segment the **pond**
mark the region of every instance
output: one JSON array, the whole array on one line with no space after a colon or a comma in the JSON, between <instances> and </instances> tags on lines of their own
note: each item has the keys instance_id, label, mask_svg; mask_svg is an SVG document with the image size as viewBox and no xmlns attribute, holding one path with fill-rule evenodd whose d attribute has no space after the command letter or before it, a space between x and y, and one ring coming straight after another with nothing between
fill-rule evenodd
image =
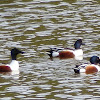
<instances>
[{"instance_id":1,"label":"pond","mask_svg":"<svg viewBox=\"0 0 100 100\"><path fill-rule=\"evenodd\" d=\"M25 52L25 54L19 55L17 59L20 65L19 74L15 74L11 73L7 74L0 74L0 100L13 100L11 99L20 100L20 99L27 100L84 100L99 100L100 96L100 73L93 74L89 75L83 74L75 74L73 69L78 63L82 64L83 63L89 62L89 58L94 55L100 56L100 32L100 0L1 0L0 3L0 60L0 64L5 64L10 62L10 50L15 47ZM74 48L74 42L81 37L86 45L82 46L84 52L84 56L83 60L79 61L72 59L63 59L55 58L51 61L46 53L46 51L53 47L63 47Z\"/></svg>"}]
</instances>

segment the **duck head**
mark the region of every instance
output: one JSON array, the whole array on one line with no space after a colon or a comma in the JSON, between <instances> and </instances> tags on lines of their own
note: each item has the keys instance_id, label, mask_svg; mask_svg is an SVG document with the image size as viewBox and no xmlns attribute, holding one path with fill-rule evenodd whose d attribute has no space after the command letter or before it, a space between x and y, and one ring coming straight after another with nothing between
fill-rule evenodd
<instances>
[{"instance_id":1,"label":"duck head","mask_svg":"<svg viewBox=\"0 0 100 100\"><path fill-rule=\"evenodd\" d=\"M100 62L100 60L98 56L92 56L90 59L91 64L99 64Z\"/></svg>"},{"instance_id":2,"label":"duck head","mask_svg":"<svg viewBox=\"0 0 100 100\"><path fill-rule=\"evenodd\" d=\"M85 45L82 41L82 39L79 39L75 42L74 47L76 49L80 49L81 45Z\"/></svg>"},{"instance_id":3,"label":"duck head","mask_svg":"<svg viewBox=\"0 0 100 100\"><path fill-rule=\"evenodd\" d=\"M16 60L17 55L21 53L21 54L25 53L16 48L13 48L11 51L11 56L12 60Z\"/></svg>"}]
</instances>

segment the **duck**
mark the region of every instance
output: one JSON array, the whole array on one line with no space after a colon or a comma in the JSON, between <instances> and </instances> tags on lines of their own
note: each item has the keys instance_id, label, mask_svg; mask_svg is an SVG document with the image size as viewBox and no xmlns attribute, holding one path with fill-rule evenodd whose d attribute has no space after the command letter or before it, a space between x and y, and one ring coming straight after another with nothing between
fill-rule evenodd
<instances>
[{"instance_id":1,"label":"duck","mask_svg":"<svg viewBox=\"0 0 100 100\"><path fill-rule=\"evenodd\" d=\"M100 59L98 56L92 56L90 59L90 64L86 63L85 64L77 65L76 66L74 69L74 72L80 74L80 73L91 74L95 73L100 71L100 65L99 67Z\"/></svg>"},{"instance_id":2,"label":"duck","mask_svg":"<svg viewBox=\"0 0 100 100\"><path fill-rule=\"evenodd\" d=\"M12 49L11 50L11 60L10 64L4 65L0 65L0 72L10 72L19 70L19 64L17 60L16 59L18 54L21 54L19 53L23 54L25 52L18 50L20 49L14 48Z\"/></svg>"},{"instance_id":3,"label":"duck","mask_svg":"<svg viewBox=\"0 0 100 100\"><path fill-rule=\"evenodd\" d=\"M57 48L59 49L55 48L50 48L49 52L48 50L47 53L48 54L50 58L56 57L60 57L58 58L62 59L75 58L77 60L82 60L83 58L83 50L81 49L81 45L85 45L82 41L82 39L77 39L79 40L75 41L74 45L74 49L66 48Z\"/></svg>"}]
</instances>

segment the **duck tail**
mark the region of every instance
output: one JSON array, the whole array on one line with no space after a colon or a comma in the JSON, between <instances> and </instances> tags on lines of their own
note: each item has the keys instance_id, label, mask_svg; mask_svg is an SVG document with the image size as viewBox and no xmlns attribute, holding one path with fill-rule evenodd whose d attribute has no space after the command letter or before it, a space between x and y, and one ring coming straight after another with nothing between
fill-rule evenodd
<instances>
[{"instance_id":1,"label":"duck tail","mask_svg":"<svg viewBox=\"0 0 100 100\"><path fill-rule=\"evenodd\" d=\"M79 65L75 65L77 66L74 68L73 68L75 73L79 73L78 74L80 73Z\"/></svg>"},{"instance_id":2,"label":"duck tail","mask_svg":"<svg viewBox=\"0 0 100 100\"><path fill-rule=\"evenodd\" d=\"M47 51L47 53L50 57L51 59L52 55L52 54L54 50L51 48L49 48L51 49Z\"/></svg>"}]
</instances>

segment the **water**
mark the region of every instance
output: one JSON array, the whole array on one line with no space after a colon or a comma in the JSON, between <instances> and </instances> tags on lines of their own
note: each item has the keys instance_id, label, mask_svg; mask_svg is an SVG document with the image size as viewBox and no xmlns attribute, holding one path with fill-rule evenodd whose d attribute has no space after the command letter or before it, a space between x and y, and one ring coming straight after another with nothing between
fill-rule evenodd
<instances>
[{"instance_id":1,"label":"water","mask_svg":"<svg viewBox=\"0 0 100 100\"><path fill-rule=\"evenodd\" d=\"M99 35L100 25L100 0L1 0L0 3L0 60L0 64L4 64L10 62L10 52L11 48L15 47L19 48L26 53L18 56L18 60L20 64L20 70L19 74L10 73L6 73L0 74L0 100L11 100L13 99L18 100L22 99L23 100L80 100L85 100L83 99L92 100L99 100L100 96L100 73L89 75L82 74L80 75L74 74L73 69L77 63L82 63L89 62L89 58L94 55L100 56L99 50L100 34ZM84 59L81 61L76 61L72 59L62 60L56 58L51 61L46 53L47 50L51 47L69 47L73 48L74 42L81 37L86 45L82 46L84 53Z\"/></svg>"}]
</instances>

